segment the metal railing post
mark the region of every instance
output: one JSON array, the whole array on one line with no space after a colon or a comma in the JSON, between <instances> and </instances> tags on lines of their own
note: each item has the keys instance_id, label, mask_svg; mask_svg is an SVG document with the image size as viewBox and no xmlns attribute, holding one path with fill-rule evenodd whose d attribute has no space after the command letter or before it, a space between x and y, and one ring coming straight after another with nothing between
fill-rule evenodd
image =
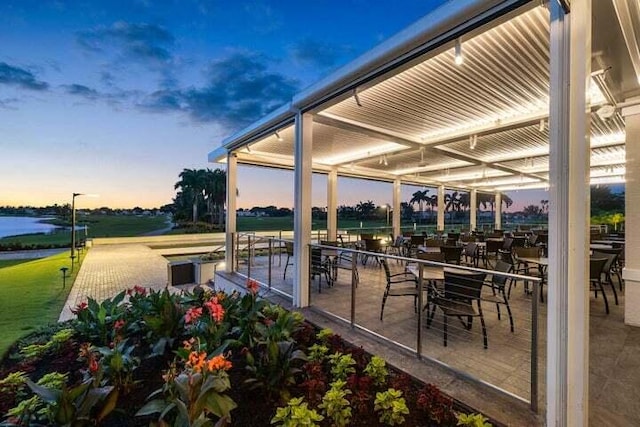
<instances>
[{"instance_id":1,"label":"metal railing post","mask_svg":"<svg viewBox=\"0 0 640 427\"><path fill-rule=\"evenodd\" d=\"M237 265L235 269L234 268L235 264L236 254L234 250L235 242L236 237L237 237L235 232L231 232L233 233L230 233L231 239L231 251L229 261L230 261L230 265L232 270L237 271Z\"/></svg>"},{"instance_id":2,"label":"metal railing post","mask_svg":"<svg viewBox=\"0 0 640 427\"><path fill-rule=\"evenodd\" d=\"M357 253L352 253L351 258L351 296L350 319L350 324L351 328L355 328L356 293L357 264L357 260L358 256Z\"/></svg>"},{"instance_id":3,"label":"metal railing post","mask_svg":"<svg viewBox=\"0 0 640 427\"><path fill-rule=\"evenodd\" d=\"M251 278L251 262L252 264L251 257L251 234L247 235L247 278Z\"/></svg>"},{"instance_id":4,"label":"metal railing post","mask_svg":"<svg viewBox=\"0 0 640 427\"><path fill-rule=\"evenodd\" d=\"M268 243L268 287L271 291L272 275L272 238L269 238Z\"/></svg>"},{"instance_id":5,"label":"metal railing post","mask_svg":"<svg viewBox=\"0 0 640 427\"><path fill-rule=\"evenodd\" d=\"M422 323L423 301L423 267L424 267L423 263L419 262L418 265L419 270L418 279L418 305L417 334L417 356L420 360L422 351Z\"/></svg>"},{"instance_id":6,"label":"metal railing post","mask_svg":"<svg viewBox=\"0 0 640 427\"><path fill-rule=\"evenodd\" d=\"M531 328L532 333L531 344L531 375L530 384L531 382L530 401L531 408L536 414L538 411L538 331L538 303L541 290L539 281L534 281L533 284Z\"/></svg>"},{"instance_id":7,"label":"metal railing post","mask_svg":"<svg viewBox=\"0 0 640 427\"><path fill-rule=\"evenodd\" d=\"M239 233L236 237L235 244L236 242L236 248L235 255L236 253L235 260L235 271L239 271L239 260L240 256L239 252L240 244L240 236Z\"/></svg>"}]
</instances>

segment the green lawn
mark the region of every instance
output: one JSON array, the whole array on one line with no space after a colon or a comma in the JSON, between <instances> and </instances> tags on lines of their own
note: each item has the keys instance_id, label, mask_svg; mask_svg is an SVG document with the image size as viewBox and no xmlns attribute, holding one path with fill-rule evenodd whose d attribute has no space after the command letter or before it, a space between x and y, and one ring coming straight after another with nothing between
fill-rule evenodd
<instances>
[{"instance_id":1,"label":"green lawn","mask_svg":"<svg viewBox=\"0 0 640 427\"><path fill-rule=\"evenodd\" d=\"M37 327L51 323L56 322L63 307L76 274L79 269L77 263L71 277L67 277L65 290L62 286L62 275L59 269L64 266L70 267L69 251L49 257L35 260L31 260L10 266L0 263L0 358L14 341Z\"/></svg>"},{"instance_id":2,"label":"green lawn","mask_svg":"<svg viewBox=\"0 0 640 427\"><path fill-rule=\"evenodd\" d=\"M135 236L159 229L167 227L166 219L162 217L99 215L90 215L86 216L82 215L77 218L77 224L76 235L79 240L85 237L84 225L88 225L88 237L112 237ZM35 234L7 237L0 239L0 244L19 242L23 244L70 244L71 235L69 230L63 230L48 234ZM57 220L53 220L52 223L62 225Z\"/></svg>"},{"instance_id":3,"label":"green lawn","mask_svg":"<svg viewBox=\"0 0 640 427\"><path fill-rule=\"evenodd\" d=\"M11 259L7 260L0 260L0 269L7 267L10 267L14 265L22 264L23 263L32 261L32 259Z\"/></svg>"}]
</instances>

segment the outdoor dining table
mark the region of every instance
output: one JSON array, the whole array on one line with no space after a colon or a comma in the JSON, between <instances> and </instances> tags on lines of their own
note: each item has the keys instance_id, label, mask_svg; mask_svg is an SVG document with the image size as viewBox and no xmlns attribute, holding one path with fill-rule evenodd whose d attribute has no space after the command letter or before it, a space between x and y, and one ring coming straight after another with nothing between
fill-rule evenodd
<instances>
[{"instance_id":1,"label":"outdoor dining table","mask_svg":"<svg viewBox=\"0 0 640 427\"><path fill-rule=\"evenodd\" d=\"M591 244L597 244L610 245L610 247L617 245L623 244L626 242L623 240L595 240L591 241Z\"/></svg>"},{"instance_id":2,"label":"outdoor dining table","mask_svg":"<svg viewBox=\"0 0 640 427\"><path fill-rule=\"evenodd\" d=\"M544 302L542 290L542 286L545 282L545 278L546 270L549 264L548 257L518 257L518 261L526 263L538 265L539 276L541 280L540 285L541 285L540 290L540 300Z\"/></svg>"},{"instance_id":3,"label":"outdoor dining table","mask_svg":"<svg viewBox=\"0 0 640 427\"><path fill-rule=\"evenodd\" d=\"M609 244L602 244L596 243L592 243L590 244L590 248L591 250L606 249L612 249L613 246Z\"/></svg>"},{"instance_id":4,"label":"outdoor dining table","mask_svg":"<svg viewBox=\"0 0 640 427\"><path fill-rule=\"evenodd\" d=\"M417 248L418 252L429 253L439 253L441 252L440 247L433 247L421 245L420 244Z\"/></svg>"}]
</instances>

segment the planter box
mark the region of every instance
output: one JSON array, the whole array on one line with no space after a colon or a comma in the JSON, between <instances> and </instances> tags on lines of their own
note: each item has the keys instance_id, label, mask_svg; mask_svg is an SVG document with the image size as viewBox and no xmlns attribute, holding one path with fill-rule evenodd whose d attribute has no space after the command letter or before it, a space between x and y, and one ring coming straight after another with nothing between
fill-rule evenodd
<instances>
[{"instance_id":1,"label":"planter box","mask_svg":"<svg viewBox=\"0 0 640 427\"><path fill-rule=\"evenodd\" d=\"M193 261L195 269L195 278L194 282L200 285L204 284L208 284L214 277L215 267L220 260L203 260L197 259Z\"/></svg>"},{"instance_id":2,"label":"planter box","mask_svg":"<svg viewBox=\"0 0 640 427\"><path fill-rule=\"evenodd\" d=\"M194 283L194 264L190 261L179 261L175 262L170 262L168 265L168 284L171 286L179 285L188 284Z\"/></svg>"}]
</instances>

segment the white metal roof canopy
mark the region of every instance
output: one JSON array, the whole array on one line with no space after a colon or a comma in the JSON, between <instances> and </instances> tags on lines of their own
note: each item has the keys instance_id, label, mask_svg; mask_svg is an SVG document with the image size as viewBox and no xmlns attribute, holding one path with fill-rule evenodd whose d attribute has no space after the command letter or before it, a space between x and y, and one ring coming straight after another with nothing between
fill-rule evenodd
<instances>
[{"instance_id":1,"label":"white metal roof canopy","mask_svg":"<svg viewBox=\"0 0 640 427\"><path fill-rule=\"evenodd\" d=\"M389 72L374 84L364 85L349 96L338 97L314 108L312 163L314 171L325 173L335 167L340 175L391 181L399 178L403 183L421 185L445 185L451 188L501 191L548 187L549 11L536 2L510 14L508 19L490 23L468 35L424 55L413 66L400 68ZM294 168L294 134L290 107L285 107L231 139L227 148L244 144L245 148L236 149L239 163L273 167ZM624 121L618 113L605 120L593 112L592 117L592 175L594 182L606 178L611 182L624 182ZM591 86L593 111L606 102L610 91L602 72L597 72ZM225 148L210 154L210 158L222 154Z\"/></svg>"}]
</instances>

